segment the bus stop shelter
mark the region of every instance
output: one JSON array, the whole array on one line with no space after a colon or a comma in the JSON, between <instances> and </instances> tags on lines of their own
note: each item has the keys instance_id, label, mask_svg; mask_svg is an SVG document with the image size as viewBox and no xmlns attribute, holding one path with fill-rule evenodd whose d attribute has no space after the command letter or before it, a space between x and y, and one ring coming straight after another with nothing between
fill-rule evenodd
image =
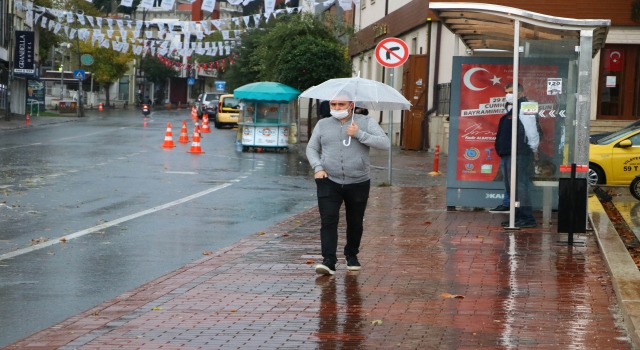
<instances>
[{"instance_id":1,"label":"bus stop shelter","mask_svg":"<svg viewBox=\"0 0 640 350\"><path fill-rule=\"evenodd\" d=\"M505 194L505 185L500 172L500 158L495 154L494 143L499 120L506 113L505 85L512 82L514 100L524 92L529 101L518 110L518 103L513 103L513 119L535 116L540 129L539 160L532 172L532 182L536 185L531 188L533 207L543 208L543 225L549 226L551 208L558 205L558 183L570 174L559 171L575 163L579 171L588 168L589 148L589 126L591 110L592 60L605 43L611 20L561 18L510 7L481 3L447 2L430 2L430 9L453 34L463 42L471 56L454 56L451 92L449 160L447 179L447 206L491 207L500 204ZM511 157L510 194L516 193L516 176L517 162L523 159L519 156ZM521 204L513 194L509 201L510 213L509 228L515 228L515 208ZM513 122L511 154L520 154L516 149L517 123ZM586 186L575 195L585 203L584 217L586 217ZM578 172L576 177L586 179L587 172ZM482 57L472 54L484 51ZM543 164L545 169L538 169L538 164Z\"/></svg>"}]
</instances>

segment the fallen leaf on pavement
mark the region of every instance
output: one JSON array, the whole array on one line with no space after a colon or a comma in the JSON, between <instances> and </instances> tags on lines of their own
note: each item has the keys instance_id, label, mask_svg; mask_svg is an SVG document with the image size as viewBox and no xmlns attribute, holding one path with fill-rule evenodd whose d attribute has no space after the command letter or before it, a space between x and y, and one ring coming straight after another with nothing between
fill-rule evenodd
<instances>
[{"instance_id":1,"label":"fallen leaf on pavement","mask_svg":"<svg viewBox=\"0 0 640 350\"><path fill-rule=\"evenodd\" d=\"M465 297L462 295L458 295L447 293L442 293L440 296L444 298L457 298L462 299Z\"/></svg>"},{"instance_id":2,"label":"fallen leaf on pavement","mask_svg":"<svg viewBox=\"0 0 640 350\"><path fill-rule=\"evenodd\" d=\"M204 250L203 255L211 255L214 254L210 251L205 251Z\"/></svg>"},{"instance_id":3,"label":"fallen leaf on pavement","mask_svg":"<svg viewBox=\"0 0 640 350\"><path fill-rule=\"evenodd\" d=\"M485 238L485 236L479 235L477 236L475 237L477 238Z\"/></svg>"},{"instance_id":4,"label":"fallen leaf on pavement","mask_svg":"<svg viewBox=\"0 0 640 350\"><path fill-rule=\"evenodd\" d=\"M395 234L390 234L390 236L395 236Z\"/></svg>"},{"instance_id":5,"label":"fallen leaf on pavement","mask_svg":"<svg viewBox=\"0 0 640 350\"><path fill-rule=\"evenodd\" d=\"M307 259L306 264L312 264L315 262L312 260L308 260Z\"/></svg>"},{"instance_id":6,"label":"fallen leaf on pavement","mask_svg":"<svg viewBox=\"0 0 640 350\"><path fill-rule=\"evenodd\" d=\"M381 320L375 320L370 322L372 323L370 324L376 325L380 325L384 322Z\"/></svg>"},{"instance_id":7,"label":"fallen leaf on pavement","mask_svg":"<svg viewBox=\"0 0 640 350\"><path fill-rule=\"evenodd\" d=\"M283 237L287 237L291 236L291 234L283 234Z\"/></svg>"},{"instance_id":8,"label":"fallen leaf on pavement","mask_svg":"<svg viewBox=\"0 0 640 350\"><path fill-rule=\"evenodd\" d=\"M425 225L429 225L432 223L429 221L424 222Z\"/></svg>"},{"instance_id":9,"label":"fallen leaf on pavement","mask_svg":"<svg viewBox=\"0 0 640 350\"><path fill-rule=\"evenodd\" d=\"M163 309L160 307L155 307L151 310L158 311Z\"/></svg>"},{"instance_id":10,"label":"fallen leaf on pavement","mask_svg":"<svg viewBox=\"0 0 640 350\"><path fill-rule=\"evenodd\" d=\"M234 313L238 310L232 310L230 312Z\"/></svg>"},{"instance_id":11,"label":"fallen leaf on pavement","mask_svg":"<svg viewBox=\"0 0 640 350\"><path fill-rule=\"evenodd\" d=\"M59 241L63 243L66 243L67 239L65 237L61 237Z\"/></svg>"},{"instance_id":12,"label":"fallen leaf on pavement","mask_svg":"<svg viewBox=\"0 0 640 350\"><path fill-rule=\"evenodd\" d=\"M258 235L263 235L266 233L262 231L258 233L260 234Z\"/></svg>"},{"instance_id":13,"label":"fallen leaf on pavement","mask_svg":"<svg viewBox=\"0 0 640 350\"><path fill-rule=\"evenodd\" d=\"M295 224L301 224L301 222L299 221L295 221Z\"/></svg>"}]
</instances>

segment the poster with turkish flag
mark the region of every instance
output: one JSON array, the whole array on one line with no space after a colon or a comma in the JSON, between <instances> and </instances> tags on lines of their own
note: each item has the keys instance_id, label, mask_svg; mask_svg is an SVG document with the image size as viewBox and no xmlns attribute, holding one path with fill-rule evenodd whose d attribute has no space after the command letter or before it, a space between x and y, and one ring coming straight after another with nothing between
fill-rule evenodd
<instances>
[{"instance_id":1,"label":"poster with turkish flag","mask_svg":"<svg viewBox=\"0 0 640 350\"><path fill-rule=\"evenodd\" d=\"M623 59L624 61L623 52L625 52L621 49L604 49L605 59L605 71L612 72L621 72L623 69Z\"/></svg>"},{"instance_id":2,"label":"poster with turkish flag","mask_svg":"<svg viewBox=\"0 0 640 350\"><path fill-rule=\"evenodd\" d=\"M499 120L506 112L505 85L513 80L513 66L506 64L462 64L460 100L460 111L458 135L458 154L456 155L457 169L456 179L460 181L494 181L499 171L500 158L495 152L494 146ZM523 85L526 97L531 101L537 102L542 116L539 120L543 130L543 138L540 142L539 151L551 157L554 153L555 118L549 117L556 114L556 96L547 95L547 78L558 78L559 66L521 65L519 71L519 84Z\"/></svg>"}]
</instances>

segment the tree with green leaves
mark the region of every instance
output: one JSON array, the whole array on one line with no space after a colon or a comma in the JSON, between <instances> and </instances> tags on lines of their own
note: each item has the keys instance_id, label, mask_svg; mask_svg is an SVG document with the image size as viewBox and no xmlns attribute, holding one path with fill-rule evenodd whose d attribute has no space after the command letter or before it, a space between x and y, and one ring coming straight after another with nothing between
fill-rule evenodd
<instances>
[{"instance_id":1,"label":"tree with green leaves","mask_svg":"<svg viewBox=\"0 0 640 350\"><path fill-rule=\"evenodd\" d=\"M271 19L264 29L254 29L244 34L240 45L235 48L234 64L229 66L225 78L231 90L246 84L259 81L276 81L292 86L298 89L303 90L333 78L350 76L352 72L352 65L347 53L347 48L339 38L352 34L352 29L342 23L336 22L332 16L317 17L311 14L284 14L275 19Z\"/></svg>"},{"instance_id":2,"label":"tree with green leaves","mask_svg":"<svg viewBox=\"0 0 640 350\"><path fill-rule=\"evenodd\" d=\"M140 63L140 67L144 72L146 78L156 86L160 87L160 92L164 91L164 86L169 78L174 77L178 74L176 71L166 65L157 58L152 56L145 56ZM165 96L156 96L157 99L163 100Z\"/></svg>"},{"instance_id":3,"label":"tree with green leaves","mask_svg":"<svg viewBox=\"0 0 640 350\"><path fill-rule=\"evenodd\" d=\"M134 57L133 53L129 52L125 54L121 53L110 48L104 48L80 42L80 46L81 54L89 54L94 58L94 62L91 67L94 81L105 89L107 107L110 103L110 95L109 90L111 85L120 79L130 68L130 63Z\"/></svg>"}]
</instances>

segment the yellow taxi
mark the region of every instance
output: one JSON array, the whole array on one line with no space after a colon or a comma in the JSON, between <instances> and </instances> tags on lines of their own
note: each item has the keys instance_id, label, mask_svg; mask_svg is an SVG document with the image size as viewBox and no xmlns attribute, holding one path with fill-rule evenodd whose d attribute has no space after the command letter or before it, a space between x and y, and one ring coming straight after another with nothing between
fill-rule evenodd
<instances>
[{"instance_id":1,"label":"yellow taxi","mask_svg":"<svg viewBox=\"0 0 640 350\"><path fill-rule=\"evenodd\" d=\"M640 173L640 127L633 128L625 128L595 141L590 144L589 163L589 172L588 181L590 185L600 184L623 185L629 185L636 175Z\"/></svg>"},{"instance_id":2,"label":"yellow taxi","mask_svg":"<svg viewBox=\"0 0 640 350\"><path fill-rule=\"evenodd\" d=\"M220 129L223 125L236 126L238 122L240 110L240 101L235 98L233 94L227 94L219 96L218 109L217 113L214 119L214 127Z\"/></svg>"}]
</instances>

